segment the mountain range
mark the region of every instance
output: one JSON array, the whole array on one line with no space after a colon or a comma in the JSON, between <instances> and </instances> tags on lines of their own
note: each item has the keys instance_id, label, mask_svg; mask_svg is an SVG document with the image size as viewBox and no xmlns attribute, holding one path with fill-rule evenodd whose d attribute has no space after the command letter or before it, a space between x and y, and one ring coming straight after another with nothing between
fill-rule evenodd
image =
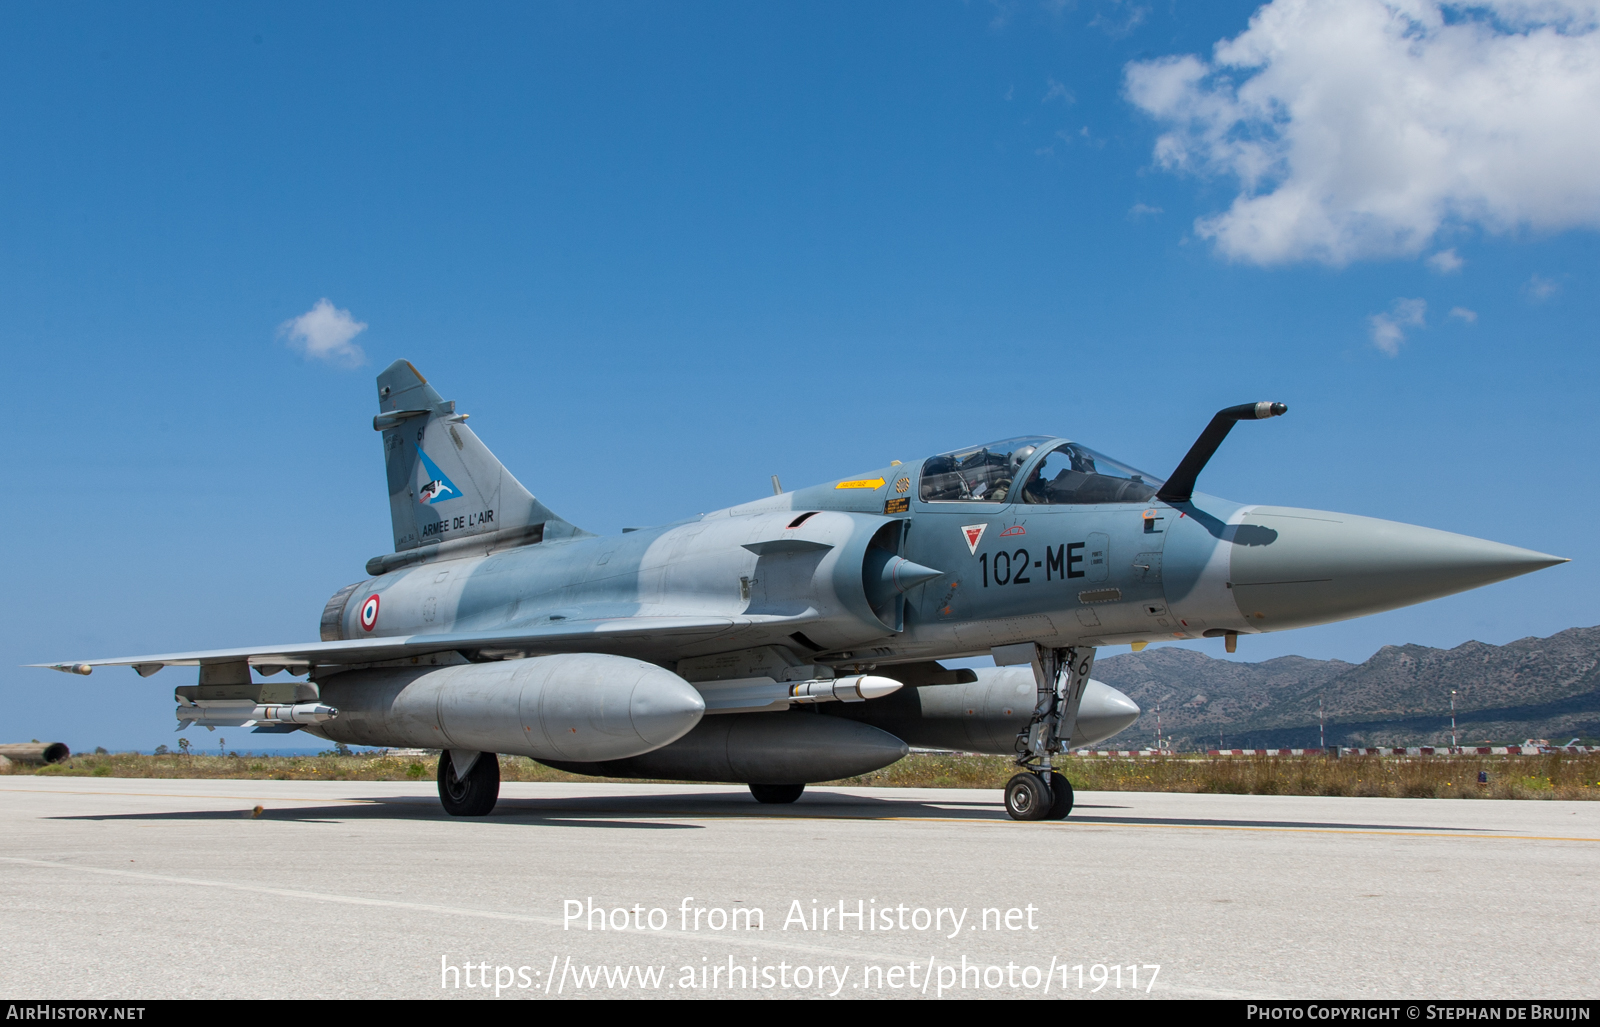
<instances>
[{"instance_id":1,"label":"mountain range","mask_svg":"<svg viewBox=\"0 0 1600 1027\"><path fill-rule=\"evenodd\" d=\"M1589 744L1600 738L1600 628L1571 628L1546 638L1527 637L1499 646L1470 641L1448 650L1417 645L1385 646L1362 664L1287 656L1253 664L1224 660L1188 649L1166 646L1097 660L1093 676L1125 692L1145 711L1137 723L1103 745L1113 748L1148 747L1154 742L1158 704L1162 731L1177 749L1311 747L1318 746L1318 702L1322 704L1328 744L1355 746L1450 745L1451 692L1455 693L1457 736L1460 745L1515 744L1529 738L1546 738L1559 745L1577 736Z\"/></svg>"}]
</instances>

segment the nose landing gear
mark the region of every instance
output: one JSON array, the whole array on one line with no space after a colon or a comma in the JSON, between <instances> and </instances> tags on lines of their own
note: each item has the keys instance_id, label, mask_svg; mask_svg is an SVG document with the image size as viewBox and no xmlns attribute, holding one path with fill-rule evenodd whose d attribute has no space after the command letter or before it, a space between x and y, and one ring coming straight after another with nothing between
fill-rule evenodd
<instances>
[{"instance_id":1,"label":"nose landing gear","mask_svg":"<svg viewBox=\"0 0 1600 1027\"><path fill-rule=\"evenodd\" d=\"M1072 785L1061 772L1052 772L1050 785L1053 799L1049 814L1045 819L1051 819L1055 820L1064 819L1070 814L1074 803L1074 794Z\"/></svg>"},{"instance_id":2,"label":"nose landing gear","mask_svg":"<svg viewBox=\"0 0 1600 1027\"><path fill-rule=\"evenodd\" d=\"M1050 771L1048 783L1043 772L1025 771L1014 776L1007 784L1005 791L1005 802L1008 814L1016 820L1052 820L1063 819L1070 814L1075 796L1070 782L1060 772Z\"/></svg>"},{"instance_id":3,"label":"nose landing gear","mask_svg":"<svg viewBox=\"0 0 1600 1027\"><path fill-rule=\"evenodd\" d=\"M1052 790L1041 775L1031 772L1021 772L1010 779L1005 788L1005 803L1008 814L1015 820L1040 820L1048 816L1054 801Z\"/></svg>"},{"instance_id":4,"label":"nose landing gear","mask_svg":"<svg viewBox=\"0 0 1600 1027\"><path fill-rule=\"evenodd\" d=\"M1079 707L1090 676L1096 652L1093 647L1054 648L1035 644L1032 664L1037 688L1035 709L1027 727L1017 736L1017 765L1021 771L1008 781L1005 791L1006 811L1015 820L1063 819L1071 812L1074 799L1072 787L1064 776L1052 768L1052 757L1068 747L1077 721Z\"/></svg>"}]
</instances>

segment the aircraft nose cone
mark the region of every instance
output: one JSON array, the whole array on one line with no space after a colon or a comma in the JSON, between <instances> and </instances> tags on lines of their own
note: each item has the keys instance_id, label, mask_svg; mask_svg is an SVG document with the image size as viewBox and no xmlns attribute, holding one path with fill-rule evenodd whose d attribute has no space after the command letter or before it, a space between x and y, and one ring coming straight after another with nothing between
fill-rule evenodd
<instances>
[{"instance_id":1,"label":"aircraft nose cone","mask_svg":"<svg viewBox=\"0 0 1600 1027\"><path fill-rule=\"evenodd\" d=\"M1245 622L1266 631L1329 622L1401 607L1470 589L1568 561L1559 557L1449 532L1359 516L1293 508L1257 507L1230 529L1232 594Z\"/></svg>"},{"instance_id":2,"label":"aircraft nose cone","mask_svg":"<svg viewBox=\"0 0 1600 1027\"><path fill-rule=\"evenodd\" d=\"M1121 691L1091 678L1086 687L1080 705L1077 723L1070 744L1073 748L1093 745L1111 737L1133 724L1141 714L1141 708Z\"/></svg>"},{"instance_id":3,"label":"aircraft nose cone","mask_svg":"<svg viewBox=\"0 0 1600 1027\"><path fill-rule=\"evenodd\" d=\"M916 586L934 578L941 576L943 572L899 557L893 557L885 564L882 574L882 583L903 594L908 592Z\"/></svg>"}]
</instances>

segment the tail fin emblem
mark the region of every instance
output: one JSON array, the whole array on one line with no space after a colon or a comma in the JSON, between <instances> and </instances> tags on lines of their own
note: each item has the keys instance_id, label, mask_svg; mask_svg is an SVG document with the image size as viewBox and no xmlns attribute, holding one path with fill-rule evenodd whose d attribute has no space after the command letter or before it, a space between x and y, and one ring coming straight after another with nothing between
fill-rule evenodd
<instances>
[{"instance_id":1,"label":"tail fin emblem","mask_svg":"<svg viewBox=\"0 0 1600 1027\"><path fill-rule=\"evenodd\" d=\"M454 484L418 446L417 451L426 472L428 480L422 485L418 495L419 501L426 506L459 498L461 494Z\"/></svg>"}]
</instances>

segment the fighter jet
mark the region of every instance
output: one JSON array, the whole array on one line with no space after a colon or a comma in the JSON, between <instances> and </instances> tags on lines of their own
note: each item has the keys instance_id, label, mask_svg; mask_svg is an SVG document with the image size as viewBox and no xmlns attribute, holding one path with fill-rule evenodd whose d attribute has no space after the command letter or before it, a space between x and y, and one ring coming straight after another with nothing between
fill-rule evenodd
<instances>
[{"instance_id":1,"label":"fighter jet","mask_svg":"<svg viewBox=\"0 0 1600 1027\"><path fill-rule=\"evenodd\" d=\"M1422 602L1564 562L1555 556L1416 526L1344 514L1234 502L1195 492L1197 477L1235 424L1283 415L1283 403L1251 403L1219 411L1169 478L1160 479L1070 439L1029 435L888 466L660 526L599 537L556 516L499 463L456 411L408 361L398 360L378 375L375 429L383 438L394 550L366 561L366 577L334 593L321 612L320 641L39 665L86 675L99 666L130 665L143 677L171 665L199 666L198 683L176 688L179 723L295 731L354 745L439 748L438 791L448 813L482 817L497 804L500 754L522 755L556 768L593 775L746 783L760 802L794 802L807 784L865 773L897 761L915 746L1011 755L1019 768L1005 789L1006 811L1017 820L1062 819L1074 801L1059 755L1113 736L1140 716L1131 699L1090 677L1098 647L1177 639L1224 638L1321 624ZM949 669L938 661L988 655L995 668Z\"/></svg>"}]
</instances>

